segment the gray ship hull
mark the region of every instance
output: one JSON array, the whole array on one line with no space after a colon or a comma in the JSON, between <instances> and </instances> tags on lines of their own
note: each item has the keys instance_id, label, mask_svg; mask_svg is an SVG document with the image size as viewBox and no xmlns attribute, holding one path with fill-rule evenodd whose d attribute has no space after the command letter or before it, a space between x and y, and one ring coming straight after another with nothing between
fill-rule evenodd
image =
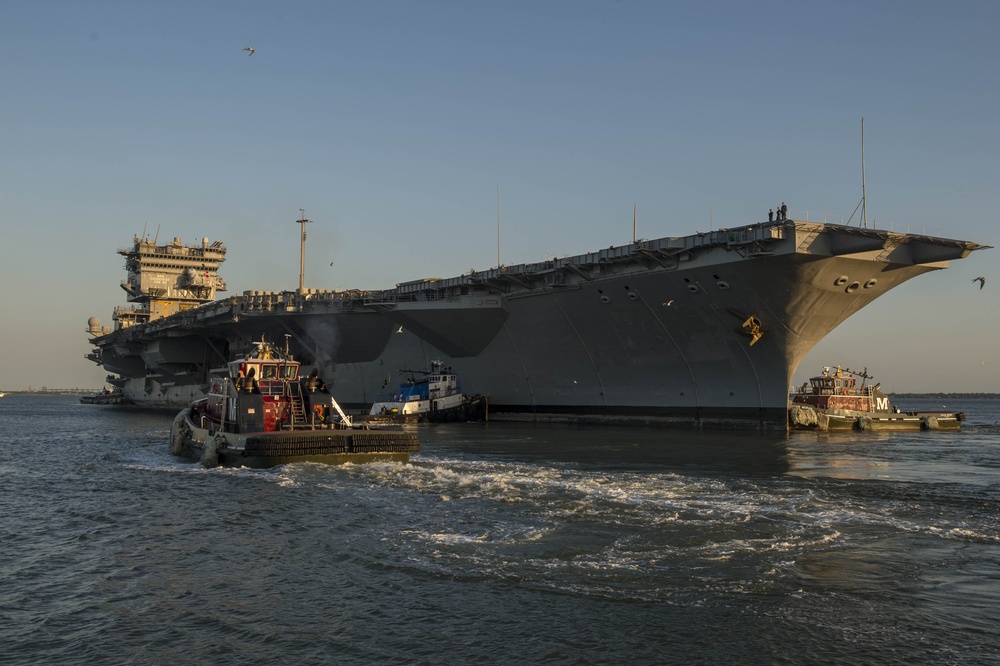
<instances>
[{"instance_id":1,"label":"gray ship hull","mask_svg":"<svg viewBox=\"0 0 1000 666\"><path fill-rule=\"evenodd\" d=\"M301 303L259 312L236 300L205 306L201 323L162 320L158 329L133 332L131 343L145 355L146 376L119 378L126 398L140 404L176 407L199 395L210 365L219 365L226 348L248 337L289 335L300 356L313 363L341 402L362 411L397 381L400 369L425 367L439 359L459 373L466 391L489 395L489 418L765 429L786 429L788 386L801 359L837 325L897 285L984 247L968 242L804 222L785 221L680 238L666 238L543 263L505 267L449 280L403 284L396 290L305 306ZM189 340L185 362L172 365L156 340L171 336ZM122 345L96 339L99 350L121 349ZM103 364L110 369L127 365L118 357Z\"/></svg>"}]
</instances>

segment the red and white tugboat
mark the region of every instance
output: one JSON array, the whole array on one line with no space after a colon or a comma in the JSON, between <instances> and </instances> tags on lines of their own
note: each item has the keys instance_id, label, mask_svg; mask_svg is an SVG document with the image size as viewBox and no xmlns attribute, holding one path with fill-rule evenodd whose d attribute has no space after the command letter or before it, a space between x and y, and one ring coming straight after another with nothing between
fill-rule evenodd
<instances>
[{"instance_id":1,"label":"red and white tugboat","mask_svg":"<svg viewBox=\"0 0 1000 666\"><path fill-rule=\"evenodd\" d=\"M866 369L859 373L837 366L835 372L829 367L824 368L823 374L812 378L797 391L793 393L789 410L789 426L794 429L829 431L861 430L866 431L891 430L957 430L966 415L961 412L902 412L890 404L889 397L881 389L880 383L869 384L867 380L872 379ZM856 383L859 377L862 384Z\"/></svg>"},{"instance_id":2,"label":"red and white tugboat","mask_svg":"<svg viewBox=\"0 0 1000 666\"><path fill-rule=\"evenodd\" d=\"M286 352L280 353L262 339L249 354L228 363L226 376L214 379L207 397L196 401L177 415L171 427L170 443L171 453L201 461L205 466L269 467L294 462L316 462L334 464L380 461L407 461L411 453L419 450L419 440L414 433L376 430L354 425L314 372L308 378L300 378L300 364Z\"/></svg>"}]
</instances>

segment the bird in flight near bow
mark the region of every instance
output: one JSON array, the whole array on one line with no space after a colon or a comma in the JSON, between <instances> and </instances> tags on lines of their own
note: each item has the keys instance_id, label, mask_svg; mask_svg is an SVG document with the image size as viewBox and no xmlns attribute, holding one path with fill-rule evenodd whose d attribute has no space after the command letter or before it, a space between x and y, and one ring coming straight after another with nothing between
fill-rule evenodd
<instances>
[{"instance_id":1,"label":"bird in flight near bow","mask_svg":"<svg viewBox=\"0 0 1000 666\"><path fill-rule=\"evenodd\" d=\"M979 288L982 289L985 285L985 281L986 281L985 277L981 276L973 279L972 282L974 283L978 281L980 284Z\"/></svg>"},{"instance_id":2,"label":"bird in flight near bow","mask_svg":"<svg viewBox=\"0 0 1000 666\"><path fill-rule=\"evenodd\" d=\"M241 50L248 51L250 51L249 52L248 56L252 56L254 54L255 50L253 47L249 46Z\"/></svg>"}]
</instances>

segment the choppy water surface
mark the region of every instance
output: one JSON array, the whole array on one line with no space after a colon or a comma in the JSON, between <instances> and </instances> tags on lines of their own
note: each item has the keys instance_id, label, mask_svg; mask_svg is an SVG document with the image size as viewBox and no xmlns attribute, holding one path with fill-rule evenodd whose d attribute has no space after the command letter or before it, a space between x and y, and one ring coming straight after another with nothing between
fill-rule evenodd
<instances>
[{"instance_id":1,"label":"choppy water surface","mask_svg":"<svg viewBox=\"0 0 1000 666\"><path fill-rule=\"evenodd\" d=\"M274 664L537 662L556 663L998 663L1000 646L1000 404L986 400L948 406L967 411L971 420L960 433L758 436L635 429L546 427L493 423L420 428L423 451L409 463L334 467L305 464L266 470L207 470L167 454L170 414L77 404L74 398L8 397L0 400L0 641L3 663Z\"/></svg>"}]
</instances>

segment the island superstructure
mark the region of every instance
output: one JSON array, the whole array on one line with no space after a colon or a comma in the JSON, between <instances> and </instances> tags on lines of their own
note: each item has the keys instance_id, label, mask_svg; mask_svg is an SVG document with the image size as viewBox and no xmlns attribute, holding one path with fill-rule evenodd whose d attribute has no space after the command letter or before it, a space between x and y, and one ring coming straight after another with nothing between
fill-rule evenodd
<instances>
[{"instance_id":1,"label":"island superstructure","mask_svg":"<svg viewBox=\"0 0 1000 666\"><path fill-rule=\"evenodd\" d=\"M176 236L170 244L158 245L156 239L134 236L132 247L122 248L116 252L125 257L126 280L120 285L127 294L127 301L136 305L115 308L113 315L114 328L103 327L97 316L88 319L88 333L96 339L106 339L114 332L121 338L121 332L169 317L213 301L218 291L226 291L226 283L218 274L218 269L225 260L226 248L220 240L210 244L208 238L203 238L198 245L185 245ZM146 358L152 359L160 346L167 348L170 343L164 340L144 346L143 353L137 356L128 349L100 344L87 356L116 375L108 378L109 383L120 388L126 383L123 378L145 377L146 373Z\"/></svg>"},{"instance_id":2,"label":"island superstructure","mask_svg":"<svg viewBox=\"0 0 1000 666\"><path fill-rule=\"evenodd\" d=\"M209 238L203 238L200 245L184 245L176 236L170 244L157 245L156 240L134 236L132 247L119 249L117 253L125 257L126 280L120 286L128 294L127 301L140 305L129 307L119 307L114 310L115 331L172 315L214 300L217 291L226 291L226 284L218 275L218 269L225 260L226 249L220 240L209 244ZM92 319L89 324L101 333L100 322Z\"/></svg>"},{"instance_id":3,"label":"island superstructure","mask_svg":"<svg viewBox=\"0 0 1000 666\"><path fill-rule=\"evenodd\" d=\"M445 279L414 280L388 290L247 292L155 318L153 311L166 312L165 294L142 293L151 316L126 326L119 316L114 331L91 328L92 359L115 374L108 379L137 404L177 406L205 394L214 371L263 334L276 340L288 335L294 354L315 369L350 409L365 410L403 368L426 367L432 359L441 360L461 375L468 391L490 395L490 418L767 429L786 429L788 388L799 362L823 337L851 315L901 283L986 247L972 242L882 230L787 219L683 236L644 240L570 257L493 268ZM140 263L151 284L161 267Z\"/></svg>"}]
</instances>

